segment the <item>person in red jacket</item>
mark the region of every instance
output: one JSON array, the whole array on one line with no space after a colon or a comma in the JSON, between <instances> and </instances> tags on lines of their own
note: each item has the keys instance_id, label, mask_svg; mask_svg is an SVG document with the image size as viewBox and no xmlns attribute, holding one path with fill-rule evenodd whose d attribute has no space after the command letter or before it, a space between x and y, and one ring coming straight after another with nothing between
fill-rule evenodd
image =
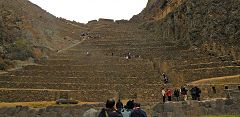
<instances>
[{"instance_id":1,"label":"person in red jacket","mask_svg":"<svg viewBox=\"0 0 240 117\"><path fill-rule=\"evenodd\" d=\"M168 101L171 101L172 93L173 92L169 89L167 89L166 96L168 97Z\"/></svg>"}]
</instances>

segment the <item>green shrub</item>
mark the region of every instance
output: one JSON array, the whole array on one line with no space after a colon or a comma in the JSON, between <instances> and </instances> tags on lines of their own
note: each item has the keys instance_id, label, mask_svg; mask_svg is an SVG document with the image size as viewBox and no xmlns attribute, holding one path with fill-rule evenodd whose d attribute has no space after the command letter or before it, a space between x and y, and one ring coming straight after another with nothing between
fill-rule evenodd
<instances>
[{"instance_id":1,"label":"green shrub","mask_svg":"<svg viewBox=\"0 0 240 117\"><path fill-rule=\"evenodd\" d=\"M20 39L16 41L12 44L6 48L6 56L8 59L17 60L26 60L30 57L32 57L32 50L30 44L27 40L21 39Z\"/></svg>"}]
</instances>

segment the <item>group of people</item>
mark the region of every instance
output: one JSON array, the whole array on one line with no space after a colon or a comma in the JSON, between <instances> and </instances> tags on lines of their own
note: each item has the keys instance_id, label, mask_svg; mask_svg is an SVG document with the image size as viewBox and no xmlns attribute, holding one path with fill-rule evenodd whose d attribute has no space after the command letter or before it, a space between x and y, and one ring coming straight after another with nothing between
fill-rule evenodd
<instances>
[{"instance_id":1,"label":"group of people","mask_svg":"<svg viewBox=\"0 0 240 117\"><path fill-rule=\"evenodd\" d=\"M162 88L161 95L162 93L163 98L163 102L166 102L166 99L167 97L167 101L172 101L172 97L174 96L175 100L178 101L179 101L182 96L182 98L185 102L186 101L188 97L188 89L185 87L183 86L180 88L173 89L175 90L173 92L169 87L168 89ZM190 92L192 99L192 100L196 100L200 101L200 96L201 92L200 88L199 88L196 86L194 86L190 91Z\"/></svg>"},{"instance_id":2,"label":"group of people","mask_svg":"<svg viewBox=\"0 0 240 117\"><path fill-rule=\"evenodd\" d=\"M133 102L135 101L133 100L129 100L125 106L123 106L123 104L120 100L120 98L116 104L116 109L115 106L115 100L113 99L108 99L106 103L106 107L102 109L98 116L99 117L147 117L147 116L146 112L141 109L140 107L140 103Z\"/></svg>"}]
</instances>

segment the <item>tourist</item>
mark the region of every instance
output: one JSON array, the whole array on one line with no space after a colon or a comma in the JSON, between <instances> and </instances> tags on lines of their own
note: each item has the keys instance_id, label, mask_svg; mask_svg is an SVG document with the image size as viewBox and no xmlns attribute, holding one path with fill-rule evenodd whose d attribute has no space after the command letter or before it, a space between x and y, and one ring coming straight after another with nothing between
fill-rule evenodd
<instances>
[{"instance_id":1,"label":"tourist","mask_svg":"<svg viewBox=\"0 0 240 117\"><path fill-rule=\"evenodd\" d=\"M99 114L98 117L122 117L122 116L121 112L118 111L114 108L115 104L115 100L113 99L108 99L106 103L106 108L103 108Z\"/></svg>"},{"instance_id":2,"label":"tourist","mask_svg":"<svg viewBox=\"0 0 240 117\"><path fill-rule=\"evenodd\" d=\"M140 103L135 103L134 106L134 108L130 115L130 117L147 117L147 116L146 112L141 109L140 107Z\"/></svg>"},{"instance_id":3,"label":"tourist","mask_svg":"<svg viewBox=\"0 0 240 117\"><path fill-rule=\"evenodd\" d=\"M121 111L123 108L123 104L120 99L119 97L117 104L116 102L116 107L119 112L121 112Z\"/></svg>"},{"instance_id":4,"label":"tourist","mask_svg":"<svg viewBox=\"0 0 240 117\"><path fill-rule=\"evenodd\" d=\"M163 87L161 92L163 97L163 104L165 102L166 98L166 93Z\"/></svg>"},{"instance_id":5,"label":"tourist","mask_svg":"<svg viewBox=\"0 0 240 117\"><path fill-rule=\"evenodd\" d=\"M183 86L182 85L181 92L181 93L183 96L184 101L188 100L187 99L187 92L188 90Z\"/></svg>"},{"instance_id":6,"label":"tourist","mask_svg":"<svg viewBox=\"0 0 240 117\"><path fill-rule=\"evenodd\" d=\"M176 101L179 101L180 91L178 88L174 90L174 96L176 99Z\"/></svg>"},{"instance_id":7,"label":"tourist","mask_svg":"<svg viewBox=\"0 0 240 117\"><path fill-rule=\"evenodd\" d=\"M90 54L87 50L86 55L90 55Z\"/></svg>"},{"instance_id":8,"label":"tourist","mask_svg":"<svg viewBox=\"0 0 240 117\"><path fill-rule=\"evenodd\" d=\"M190 90L191 92L192 100L196 100L200 101L200 96L201 90L196 86L195 86Z\"/></svg>"},{"instance_id":9,"label":"tourist","mask_svg":"<svg viewBox=\"0 0 240 117\"><path fill-rule=\"evenodd\" d=\"M131 59L131 53L128 53L127 57L129 58L127 59Z\"/></svg>"},{"instance_id":10,"label":"tourist","mask_svg":"<svg viewBox=\"0 0 240 117\"><path fill-rule=\"evenodd\" d=\"M195 85L196 93L196 100L200 101L200 99L201 89L196 86Z\"/></svg>"},{"instance_id":11,"label":"tourist","mask_svg":"<svg viewBox=\"0 0 240 117\"><path fill-rule=\"evenodd\" d=\"M168 96L168 101L171 101L172 93L172 92L169 88L166 93L167 98Z\"/></svg>"},{"instance_id":12,"label":"tourist","mask_svg":"<svg viewBox=\"0 0 240 117\"><path fill-rule=\"evenodd\" d=\"M163 80L165 84L169 82L167 75L164 73L161 75L163 76Z\"/></svg>"},{"instance_id":13,"label":"tourist","mask_svg":"<svg viewBox=\"0 0 240 117\"><path fill-rule=\"evenodd\" d=\"M130 115L134 107L134 100L129 100L126 105L125 105L123 110L121 112L123 116L124 117L130 117Z\"/></svg>"},{"instance_id":14,"label":"tourist","mask_svg":"<svg viewBox=\"0 0 240 117\"><path fill-rule=\"evenodd\" d=\"M194 87L190 90L191 94L192 100L196 100L196 88Z\"/></svg>"}]
</instances>

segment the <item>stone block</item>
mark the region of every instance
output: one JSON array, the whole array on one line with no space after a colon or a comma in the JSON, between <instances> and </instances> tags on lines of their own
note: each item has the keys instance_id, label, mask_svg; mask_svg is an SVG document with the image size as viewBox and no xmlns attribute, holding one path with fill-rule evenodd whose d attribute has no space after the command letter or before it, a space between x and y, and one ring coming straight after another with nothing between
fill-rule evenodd
<instances>
[{"instance_id":1,"label":"stone block","mask_svg":"<svg viewBox=\"0 0 240 117\"><path fill-rule=\"evenodd\" d=\"M174 117L174 116L173 112L167 112L167 117Z\"/></svg>"},{"instance_id":2,"label":"stone block","mask_svg":"<svg viewBox=\"0 0 240 117\"><path fill-rule=\"evenodd\" d=\"M67 112L68 113L63 113L62 112L61 117L73 117L71 113Z\"/></svg>"},{"instance_id":3,"label":"stone block","mask_svg":"<svg viewBox=\"0 0 240 117\"><path fill-rule=\"evenodd\" d=\"M31 110L28 110L29 116L31 116L32 117L37 115L37 113L38 115L37 110L33 109L29 109Z\"/></svg>"},{"instance_id":4,"label":"stone block","mask_svg":"<svg viewBox=\"0 0 240 117\"><path fill-rule=\"evenodd\" d=\"M225 101L225 105L229 106L235 103L234 102L232 99L228 99L226 100Z\"/></svg>"},{"instance_id":5,"label":"stone block","mask_svg":"<svg viewBox=\"0 0 240 117\"><path fill-rule=\"evenodd\" d=\"M5 113L6 115L10 116L14 116L14 115L16 112L16 108L14 107L9 107Z\"/></svg>"},{"instance_id":6,"label":"stone block","mask_svg":"<svg viewBox=\"0 0 240 117\"><path fill-rule=\"evenodd\" d=\"M224 114L224 101L221 99L217 99L216 102L216 111L223 112Z\"/></svg>"},{"instance_id":7,"label":"stone block","mask_svg":"<svg viewBox=\"0 0 240 117\"><path fill-rule=\"evenodd\" d=\"M16 117L29 117L29 113L26 111L22 111L18 113L17 112Z\"/></svg>"},{"instance_id":8,"label":"stone block","mask_svg":"<svg viewBox=\"0 0 240 117\"><path fill-rule=\"evenodd\" d=\"M84 111L83 117L97 117L98 111L92 108L90 109L85 112Z\"/></svg>"},{"instance_id":9,"label":"stone block","mask_svg":"<svg viewBox=\"0 0 240 117\"><path fill-rule=\"evenodd\" d=\"M159 113L164 112L164 104L160 103L159 103L154 107L153 108L154 111Z\"/></svg>"},{"instance_id":10,"label":"stone block","mask_svg":"<svg viewBox=\"0 0 240 117\"><path fill-rule=\"evenodd\" d=\"M38 110L37 115L41 115L46 112L46 108L42 108Z\"/></svg>"},{"instance_id":11,"label":"stone block","mask_svg":"<svg viewBox=\"0 0 240 117\"><path fill-rule=\"evenodd\" d=\"M164 104L163 108L164 112L173 112L173 103L171 102L168 102L164 103Z\"/></svg>"},{"instance_id":12,"label":"stone block","mask_svg":"<svg viewBox=\"0 0 240 117\"><path fill-rule=\"evenodd\" d=\"M210 101L211 108L216 108L216 106L217 106L215 101Z\"/></svg>"},{"instance_id":13,"label":"stone block","mask_svg":"<svg viewBox=\"0 0 240 117\"><path fill-rule=\"evenodd\" d=\"M47 113L43 113L43 115L40 116L42 117L58 117L57 113L58 114L57 112L46 112Z\"/></svg>"},{"instance_id":14,"label":"stone block","mask_svg":"<svg viewBox=\"0 0 240 117\"><path fill-rule=\"evenodd\" d=\"M7 108L5 107L1 108L0 109L0 115L5 113L7 110Z\"/></svg>"}]
</instances>

